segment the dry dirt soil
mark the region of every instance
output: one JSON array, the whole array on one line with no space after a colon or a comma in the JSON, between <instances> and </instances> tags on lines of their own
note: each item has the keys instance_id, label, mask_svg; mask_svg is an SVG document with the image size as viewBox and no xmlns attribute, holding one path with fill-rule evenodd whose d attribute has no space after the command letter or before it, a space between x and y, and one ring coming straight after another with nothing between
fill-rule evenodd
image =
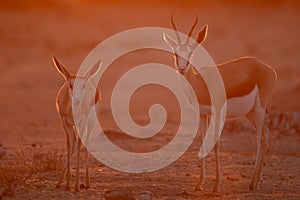
<instances>
[{"instance_id":1,"label":"dry dirt soil","mask_svg":"<svg viewBox=\"0 0 300 200\"><path fill-rule=\"evenodd\" d=\"M300 98L300 39L300 3L296 1L240 1L236 0L224 1L124 1L68 0L64 1L2 0L0 7L0 145L7 153L0 159L0 195L5 199L101 199L106 191L130 191L137 195L144 191L150 192L153 199L300 199L300 128L299 124ZM243 119L227 122L221 138L220 158L221 160L222 186L220 193L212 193L215 177L215 161L213 151L206 158L207 179L202 192L194 192L194 187L198 179L201 164L197 156L201 142L198 135L189 149L180 159L167 167L151 173L133 174L120 172L105 166L92 157L91 162L91 190L82 189L78 194L73 191L75 175L74 162L72 169L72 190L54 189L60 173L66 150L64 132L55 107L55 100L57 92L65 80L56 70L51 59L52 54L57 56L73 74L78 70L82 61L95 46L112 35L129 29L149 26L171 28L170 16L175 11L175 20L179 30L187 34L196 13L199 17L198 31L205 23L209 25L208 36L203 46L216 62L220 63L243 56L254 56L273 67L278 72L278 80L270 106L271 117L268 121L271 129L270 143L259 190L255 191L247 190L253 173L256 150L256 133ZM140 64L152 62L161 62L173 67L173 56L169 53L151 50L130 53L117 59L104 74L99 83L103 98L99 121L109 138L116 144L125 149L138 152L146 152L158 149L170 142L176 133L180 119L180 107L173 94L165 88L157 86L146 86L138 90L133 96L130 103L130 111L135 122L143 126L149 122L148 113L149 106L156 102L164 105L168 113L166 127L149 141L130 137L120 131L113 119L110 108L112 89L117 80L128 70ZM81 181L83 181L84 169L81 169Z\"/></svg>"}]
</instances>

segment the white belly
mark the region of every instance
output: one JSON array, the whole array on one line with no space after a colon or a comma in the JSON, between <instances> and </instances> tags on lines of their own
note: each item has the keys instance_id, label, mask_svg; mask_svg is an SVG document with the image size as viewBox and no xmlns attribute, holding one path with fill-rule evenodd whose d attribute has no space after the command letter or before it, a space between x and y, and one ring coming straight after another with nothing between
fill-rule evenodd
<instances>
[{"instance_id":1,"label":"white belly","mask_svg":"<svg viewBox=\"0 0 300 200\"><path fill-rule=\"evenodd\" d=\"M226 118L234 118L243 116L250 112L250 111L253 107L255 102L255 98L258 93L258 89L256 85L253 90L248 94L244 96L232 98L227 100L227 107ZM205 105L200 105L200 111L201 115L211 115L211 106Z\"/></svg>"}]
</instances>

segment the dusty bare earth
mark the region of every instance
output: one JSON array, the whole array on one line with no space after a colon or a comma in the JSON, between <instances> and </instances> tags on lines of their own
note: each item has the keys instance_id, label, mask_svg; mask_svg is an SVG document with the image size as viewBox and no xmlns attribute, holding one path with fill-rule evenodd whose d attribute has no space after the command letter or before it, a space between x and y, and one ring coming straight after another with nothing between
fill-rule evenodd
<instances>
[{"instance_id":1,"label":"dusty bare earth","mask_svg":"<svg viewBox=\"0 0 300 200\"><path fill-rule=\"evenodd\" d=\"M299 122L300 100L300 59L299 55L300 45L300 4L296 1L273 1L269 4L258 1L228 1L224 3L209 1L166 1L162 3L155 1L144 2L132 1L70 1L3 0L0 7L0 145L7 153L0 159L0 196L6 199L101 199L106 190L114 190L131 191L134 195L148 190L154 199L300 199L300 127ZM248 189L253 171L256 151L256 133L242 120L227 123L221 138L221 146L222 188L220 193L212 193L215 175L214 152L210 153L207 158L207 178L204 191L193 192L200 170L200 162L197 156L200 144L199 135L189 149L178 161L163 169L152 173L134 174L120 172L109 168L94 159L91 162L91 190L82 189L79 193L54 188L64 161L65 149L64 132L55 108L56 93L64 81L52 64L51 56L56 55L74 74L87 55L98 43L115 34L132 28L154 26L170 28L170 14L174 13L179 29L186 33L193 21L194 13L199 15L198 31L205 24L209 25L208 37L203 45L217 64L245 55L258 57L278 71L278 80L270 107L271 118L267 121L271 129L271 135L267 158L263 171L263 180L258 191L249 191ZM120 76L129 69L139 64L151 62L161 62L173 65L172 54L152 51L130 53L115 61L99 82L103 98L99 122L113 142L123 148L138 152L145 152L160 148L169 142L176 133L180 121L178 103L169 91L157 86L148 86L140 89L132 98L130 106L132 116L136 122L143 125L149 122L147 112L150 104L159 103L165 106L168 112L168 120L165 128L149 142L124 135L114 123L110 109L110 98L113 86ZM72 187L74 187L74 168L72 168ZM84 169L81 173L83 181Z\"/></svg>"}]
</instances>

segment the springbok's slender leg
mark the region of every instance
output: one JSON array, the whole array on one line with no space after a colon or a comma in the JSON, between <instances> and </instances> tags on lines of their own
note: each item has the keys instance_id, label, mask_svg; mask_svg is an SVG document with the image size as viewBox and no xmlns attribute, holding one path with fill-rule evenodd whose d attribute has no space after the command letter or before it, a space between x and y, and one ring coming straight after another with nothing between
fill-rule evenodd
<instances>
[{"instance_id":1,"label":"springbok's slender leg","mask_svg":"<svg viewBox=\"0 0 300 200\"><path fill-rule=\"evenodd\" d=\"M264 164L265 160L265 156L267 152L267 148L269 143L269 129L264 125L263 124L262 134L262 138L261 142L262 150L261 161L260 163L258 172L259 172L258 176L259 178L257 184L258 187L258 182L261 181L262 181L262 168Z\"/></svg>"},{"instance_id":2,"label":"springbok's slender leg","mask_svg":"<svg viewBox=\"0 0 300 200\"><path fill-rule=\"evenodd\" d=\"M85 172L86 170L85 177L85 189L88 189L90 186L89 167L88 169L89 159L88 148L90 139L90 135L92 130L90 126L90 121L88 118L87 125L86 130L87 130L86 134L87 134L85 138L85 142L84 142L86 146L85 147Z\"/></svg>"},{"instance_id":3,"label":"springbok's slender leg","mask_svg":"<svg viewBox=\"0 0 300 200\"><path fill-rule=\"evenodd\" d=\"M261 177L261 169L263 165L264 160L264 156L268 139L268 135L269 133L264 125L265 113L265 109L261 105L259 96L257 95L255 100L255 104L254 107L250 113L246 116L248 120L251 124L255 126L257 133L257 151L255 164L254 173L251 183L249 187L250 190L256 190L258 186L258 182L260 181Z\"/></svg>"},{"instance_id":4,"label":"springbok's slender leg","mask_svg":"<svg viewBox=\"0 0 300 200\"><path fill-rule=\"evenodd\" d=\"M266 151L267 149L268 140L269 136L269 132L267 128L263 125L262 124L260 139L259 137L258 145L260 145L260 148L258 153L256 162L258 162L255 165L255 170L254 174L253 179L250 186L250 190L253 190L258 189L258 184L262 179L262 168L264 163Z\"/></svg>"},{"instance_id":5,"label":"springbok's slender leg","mask_svg":"<svg viewBox=\"0 0 300 200\"><path fill-rule=\"evenodd\" d=\"M76 165L77 163L76 174L75 187L75 191L79 191L79 178L80 174L79 172L80 162L80 158L81 144L81 140L79 137L77 141L77 146L76 150L77 156L76 161L77 159L76 163L77 161Z\"/></svg>"},{"instance_id":6,"label":"springbok's slender leg","mask_svg":"<svg viewBox=\"0 0 300 200\"><path fill-rule=\"evenodd\" d=\"M72 136L73 129L72 125L69 124L66 120L62 119L63 126L66 134L67 152L67 160L66 165L61 176L60 177L56 187L60 187L63 181L63 179L66 173L66 176L67 180L66 185L66 190L70 190L70 176L71 166L70 168L71 158L72 150L74 147L74 141Z\"/></svg>"},{"instance_id":7,"label":"springbok's slender leg","mask_svg":"<svg viewBox=\"0 0 300 200\"><path fill-rule=\"evenodd\" d=\"M88 189L90 186L90 181L89 170L89 166L88 168L89 164L89 156L87 148L85 151L86 159L86 164L85 162L86 167L86 171L85 184L85 189Z\"/></svg>"},{"instance_id":8,"label":"springbok's slender leg","mask_svg":"<svg viewBox=\"0 0 300 200\"><path fill-rule=\"evenodd\" d=\"M87 129L85 141L86 149L85 147L86 163L86 172L85 183L85 187L87 190L90 186L90 182L89 167L89 156L88 149L89 147L91 134L93 134L93 132L96 126L96 123L98 123L97 118L95 119L93 116L94 113L97 117L97 113L100 103L96 103L94 108L92 108L92 111L88 114L86 126L86 131Z\"/></svg>"},{"instance_id":9,"label":"springbok's slender leg","mask_svg":"<svg viewBox=\"0 0 300 200\"><path fill-rule=\"evenodd\" d=\"M63 125L65 132L68 131L72 131L71 134L66 134L66 138L67 148L68 155L66 160L65 161L63 171L56 185L56 188L60 188L63 182L63 180L66 175L67 169L68 171L68 166L70 166L69 153L69 149L70 151L70 158L71 158L74 152L75 144L74 132L74 128L66 122L63 122ZM68 190L70 189L70 185L67 189L67 185L66 184L66 189Z\"/></svg>"},{"instance_id":10,"label":"springbok's slender leg","mask_svg":"<svg viewBox=\"0 0 300 200\"><path fill-rule=\"evenodd\" d=\"M257 148L256 159L255 163L254 172L249 189L252 190L254 189L254 187L256 180L257 177L256 176L257 167L259 162L259 156L261 149L260 150L261 146L260 144L261 136L261 131L259 129L259 123L257 123L257 118L256 120L257 114L257 112L255 108L253 108L246 116L247 119L250 124L256 129L257 135Z\"/></svg>"},{"instance_id":11,"label":"springbok's slender leg","mask_svg":"<svg viewBox=\"0 0 300 200\"><path fill-rule=\"evenodd\" d=\"M68 166L68 156L67 159L65 161L63 171L56 185L56 188L60 188L62 184L63 180L66 175L67 170ZM73 140L72 138L71 141L70 146L71 152L71 158L74 152L74 149L76 145L74 143L75 138L74 137L75 136L73 131ZM70 140L69 139L69 136L68 135L66 141ZM74 131L73 127L72 130ZM68 144L67 145L68 147Z\"/></svg>"},{"instance_id":12,"label":"springbok's slender leg","mask_svg":"<svg viewBox=\"0 0 300 200\"><path fill-rule=\"evenodd\" d=\"M87 121L87 132L86 132L87 134L85 140L85 146L86 144L85 151L85 158L86 156L85 165L86 170L85 183L85 189L88 189L90 187L90 183L89 168L89 157L88 150L90 139L90 133L91 135L94 127L94 125L93 123L95 119L93 119L89 114Z\"/></svg>"},{"instance_id":13,"label":"springbok's slender leg","mask_svg":"<svg viewBox=\"0 0 300 200\"><path fill-rule=\"evenodd\" d=\"M260 131L258 127L257 134L257 149L255 165L254 172L251 183L249 189L252 190L257 189L258 175L258 171L261 159L261 139L262 137L261 128Z\"/></svg>"},{"instance_id":14,"label":"springbok's slender leg","mask_svg":"<svg viewBox=\"0 0 300 200\"><path fill-rule=\"evenodd\" d=\"M91 117L85 116L80 122L79 120L79 125L81 137L78 136L78 141L77 163L76 179L75 184L75 191L79 191L79 169L81 144L83 141L85 145L88 145L85 148L85 166L86 170L85 183L86 184L85 187L87 190L90 186L90 181L88 163L89 165L88 158L88 150L87 150L89 143L89 139L93 126L92 127L93 124L92 123L94 119L90 118Z\"/></svg>"},{"instance_id":15,"label":"springbok's slender leg","mask_svg":"<svg viewBox=\"0 0 300 200\"><path fill-rule=\"evenodd\" d=\"M216 180L215 185L213 191L214 192L220 192L221 184L221 178L220 163L219 155L220 143L220 139L218 139L217 143L216 143L214 148L215 152L216 166Z\"/></svg>"},{"instance_id":16,"label":"springbok's slender leg","mask_svg":"<svg viewBox=\"0 0 300 200\"><path fill-rule=\"evenodd\" d=\"M196 185L195 189L196 191L203 190L203 186L205 179L205 158L202 158L201 161L201 171L198 182ZM205 136L207 128L208 123L208 119L207 116L200 115L202 116L200 116L201 135L202 139L202 144L200 145L203 145L203 143Z\"/></svg>"}]
</instances>

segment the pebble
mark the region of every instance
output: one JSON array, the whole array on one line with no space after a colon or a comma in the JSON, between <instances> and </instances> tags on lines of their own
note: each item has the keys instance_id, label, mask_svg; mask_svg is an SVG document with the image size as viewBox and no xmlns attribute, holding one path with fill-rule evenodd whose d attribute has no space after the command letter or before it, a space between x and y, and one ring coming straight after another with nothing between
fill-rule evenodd
<instances>
[{"instance_id":1,"label":"pebble","mask_svg":"<svg viewBox=\"0 0 300 200\"><path fill-rule=\"evenodd\" d=\"M138 200L151 200L152 198L152 193L149 191L142 191L142 193L141 191L137 197Z\"/></svg>"},{"instance_id":2,"label":"pebble","mask_svg":"<svg viewBox=\"0 0 300 200\"><path fill-rule=\"evenodd\" d=\"M105 200L121 200L119 199L126 200L136 200L135 196L134 196L130 190L126 189L122 190L109 190L104 193L104 196Z\"/></svg>"}]
</instances>

